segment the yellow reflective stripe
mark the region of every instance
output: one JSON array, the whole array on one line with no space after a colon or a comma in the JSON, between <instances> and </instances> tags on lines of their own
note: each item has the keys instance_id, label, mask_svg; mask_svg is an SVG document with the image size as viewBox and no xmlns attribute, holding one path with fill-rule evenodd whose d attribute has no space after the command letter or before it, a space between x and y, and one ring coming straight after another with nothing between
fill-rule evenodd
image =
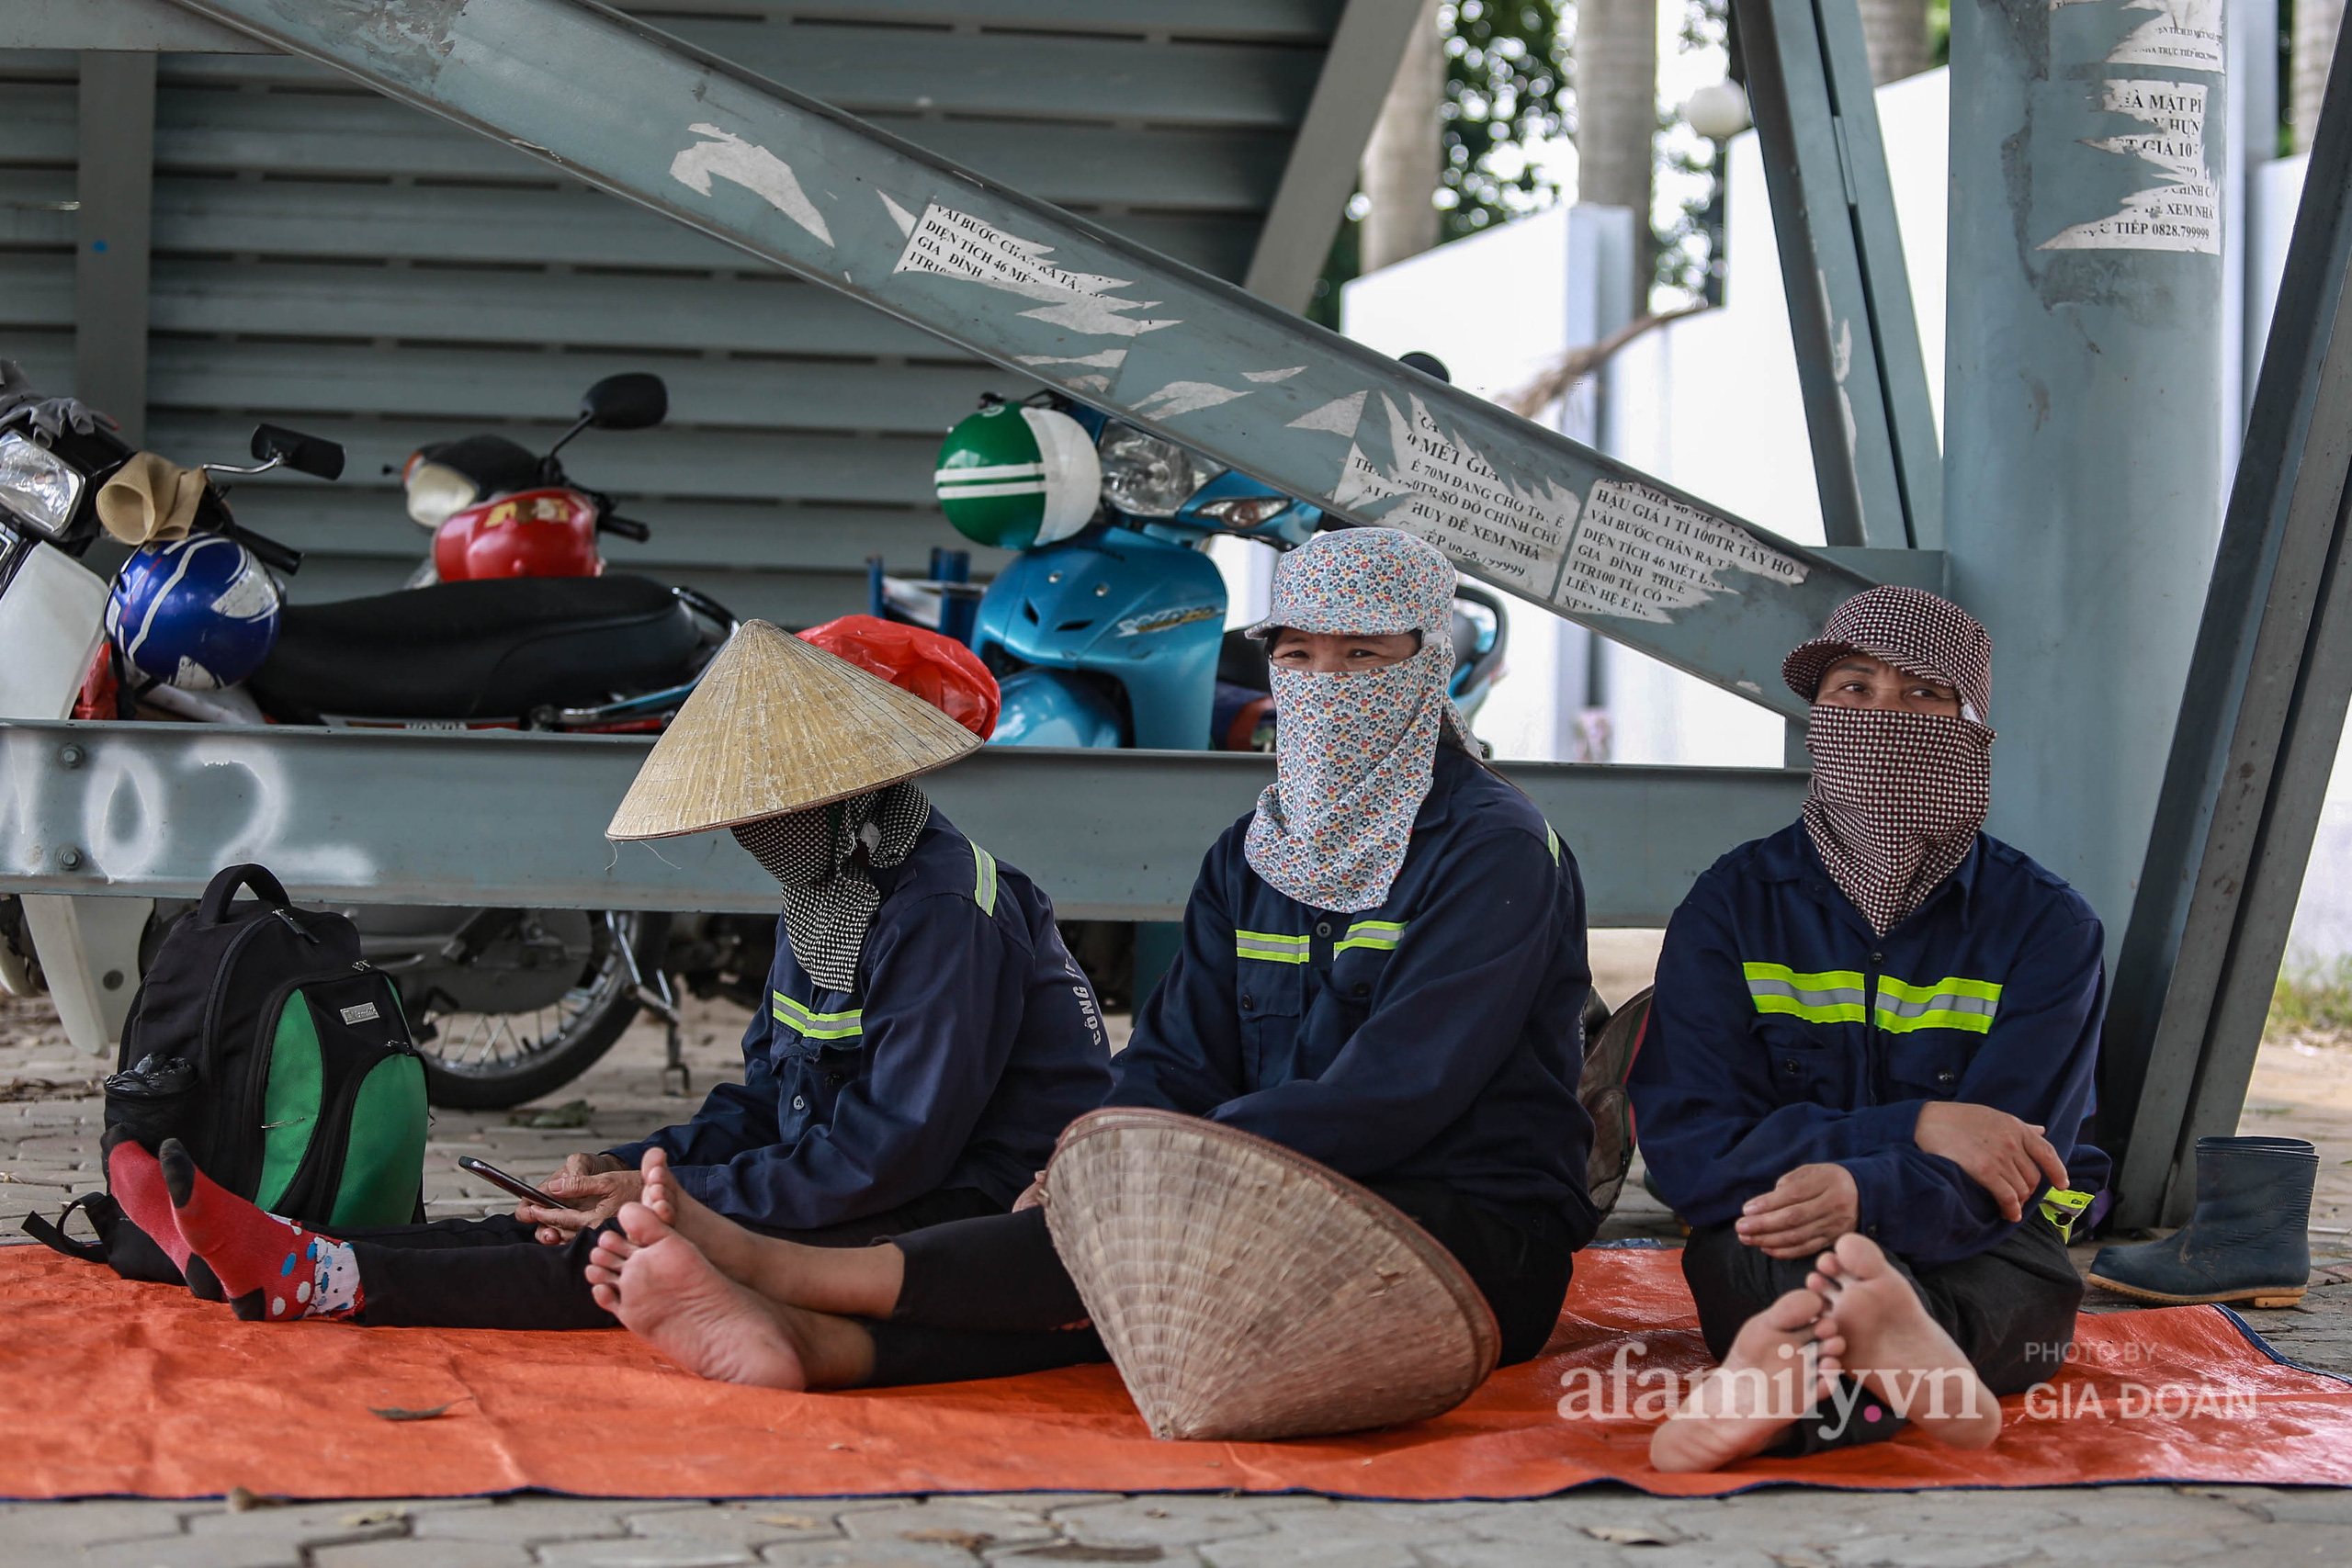
<instances>
[{"instance_id":1,"label":"yellow reflective stripe","mask_svg":"<svg viewBox=\"0 0 2352 1568\"><path fill-rule=\"evenodd\" d=\"M1335 953L1356 948L1393 952L1407 929L1407 921L1359 920L1351 924L1342 939L1335 944Z\"/></svg>"},{"instance_id":2,"label":"yellow reflective stripe","mask_svg":"<svg viewBox=\"0 0 2352 1568\"><path fill-rule=\"evenodd\" d=\"M1858 972L1796 973L1786 965L1749 962L1743 964L1743 972L1758 1014L1782 1014L1817 1022L1861 1022L1867 1018L1863 976Z\"/></svg>"},{"instance_id":3,"label":"yellow reflective stripe","mask_svg":"<svg viewBox=\"0 0 2352 1568\"><path fill-rule=\"evenodd\" d=\"M1549 852L1556 868L1561 863L1562 854L1562 843L1556 832L1547 824L1546 829Z\"/></svg>"},{"instance_id":4,"label":"yellow reflective stripe","mask_svg":"<svg viewBox=\"0 0 2352 1568\"><path fill-rule=\"evenodd\" d=\"M1917 986L1888 976L1880 979L1875 1015L1877 1025L1890 1032L1905 1033L1926 1029L1947 1028L1979 1033L1988 1032L1997 1010L2002 987L1996 983L1951 976L1928 986Z\"/></svg>"},{"instance_id":5,"label":"yellow reflective stripe","mask_svg":"<svg viewBox=\"0 0 2352 1568\"><path fill-rule=\"evenodd\" d=\"M998 880L997 863L991 854L975 843L972 847L976 861L976 877L975 898L979 907L986 912L993 914L995 909Z\"/></svg>"},{"instance_id":6,"label":"yellow reflective stripe","mask_svg":"<svg viewBox=\"0 0 2352 1568\"><path fill-rule=\"evenodd\" d=\"M1310 939L1304 935L1294 936L1279 933L1268 933L1236 930L1236 957L1278 963L1305 964L1308 962Z\"/></svg>"},{"instance_id":7,"label":"yellow reflective stripe","mask_svg":"<svg viewBox=\"0 0 2352 1568\"><path fill-rule=\"evenodd\" d=\"M2044 1194L2040 1202L2041 1212L2059 1231L2064 1239L2071 1242L2073 1227L2085 1214L2094 1201L2095 1194L2075 1190L2052 1190Z\"/></svg>"},{"instance_id":8,"label":"yellow reflective stripe","mask_svg":"<svg viewBox=\"0 0 2352 1568\"><path fill-rule=\"evenodd\" d=\"M862 1009L830 1013L815 1011L779 992L772 992L772 1016L807 1039L843 1039L862 1036Z\"/></svg>"}]
</instances>

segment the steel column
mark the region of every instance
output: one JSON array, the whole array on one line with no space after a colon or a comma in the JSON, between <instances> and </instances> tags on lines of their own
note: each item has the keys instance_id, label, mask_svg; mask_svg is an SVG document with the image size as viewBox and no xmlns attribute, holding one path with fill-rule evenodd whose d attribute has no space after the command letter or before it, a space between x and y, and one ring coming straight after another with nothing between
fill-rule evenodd
<instances>
[{"instance_id":1,"label":"steel column","mask_svg":"<svg viewBox=\"0 0 2352 1568\"><path fill-rule=\"evenodd\" d=\"M1953 7L1945 517L1952 595L1984 619L1995 650L1993 830L2069 880L2105 919L2112 960L2143 858L2218 521L2221 278L2216 151L2225 125L2220 33L2199 29L2202 8L2142 10L2108 1L1960 0Z\"/></svg>"},{"instance_id":2,"label":"steel column","mask_svg":"<svg viewBox=\"0 0 2352 1568\"><path fill-rule=\"evenodd\" d=\"M650 743L630 739L55 722L0 725L0 892L192 897L221 865L257 859L305 898L346 901L763 911L775 908L775 885L722 834L616 847L601 835ZM943 811L990 850L1032 875L1068 917L1165 920L1179 917L1207 845L1248 810L1272 775L1272 759L1247 754L1051 750L987 747L923 783ZM1697 874L1731 846L1785 826L1803 798L1804 774L1756 770L1506 764L1578 855L1595 925L1662 925ZM463 802L418 831L417 801Z\"/></svg>"},{"instance_id":3,"label":"steel column","mask_svg":"<svg viewBox=\"0 0 2352 1568\"><path fill-rule=\"evenodd\" d=\"M153 52L90 52L80 54L77 164L75 396L115 417L126 440L138 446L144 439L148 386L148 308L157 57Z\"/></svg>"},{"instance_id":4,"label":"steel column","mask_svg":"<svg viewBox=\"0 0 2352 1568\"><path fill-rule=\"evenodd\" d=\"M1638 472L1045 204L1005 189L591 0L178 0L185 6L509 145L1186 445L1355 522L1406 526L1441 545L1472 575L1540 603L1658 658L1786 712L1802 706L1776 681L1780 658L1865 581L1813 553L1728 518Z\"/></svg>"},{"instance_id":5,"label":"steel column","mask_svg":"<svg viewBox=\"0 0 2352 1568\"><path fill-rule=\"evenodd\" d=\"M2344 510L2352 456L2352 333L2343 312L2352 262L2352 33L2340 38L2319 125L2141 884L2119 964L2106 1041L2107 1103L2131 1111L2120 1156L2119 1216L2125 1224L2180 1224L2193 1201L2193 1182L2178 1179L2198 1135L2234 1133L2352 694L2352 552Z\"/></svg>"},{"instance_id":6,"label":"steel column","mask_svg":"<svg viewBox=\"0 0 2352 1568\"><path fill-rule=\"evenodd\" d=\"M1736 0L1751 110L1760 139L1826 533L1831 545L1935 548L1942 544L1942 496L1936 426L1879 127L1866 46L1857 0Z\"/></svg>"}]
</instances>

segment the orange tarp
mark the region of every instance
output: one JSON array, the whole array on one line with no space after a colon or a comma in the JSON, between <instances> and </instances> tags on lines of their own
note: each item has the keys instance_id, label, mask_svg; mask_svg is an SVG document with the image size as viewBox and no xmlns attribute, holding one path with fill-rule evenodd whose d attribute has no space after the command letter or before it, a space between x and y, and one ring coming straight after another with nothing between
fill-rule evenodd
<instances>
[{"instance_id":1,"label":"orange tarp","mask_svg":"<svg viewBox=\"0 0 2352 1568\"><path fill-rule=\"evenodd\" d=\"M1979 1454L1945 1451L1917 1436L1804 1460L1757 1460L1713 1476L1662 1476L1647 1467L1643 1370L1697 1371L1705 1359L1673 1251L1589 1249L1547 1354L1501 1373L1445 1418L1375 1434L1269 1445L1153 1441L1107 1365L989 1382L799 1396L707 1382L677 1371L622 1332L526 1334L243 1323L175 1288L122 1282L102 1269L21 1246L0 1250L0 1495L217 1495L234 1486L297 1497L444 1496L536 1488L582 1495L700 1496L1024 1491L1290 1490L1399 1499L1531 1497L1607 1479L1665 1494L1712 1494L1777 1482L1864 1487L2041 1485L2154 1480L2352 1484L2352 1384L2279 1362L2220 1309L2176 1308L2083 1319L2076 1355L2045 1396L2011 1398L2000 1443ZM369 1411L447 1404L440 1418L393 1423ZM1564 1379L1572 1403L1615 1418L1563 1418Z\"/></svg>"}]
</instances>

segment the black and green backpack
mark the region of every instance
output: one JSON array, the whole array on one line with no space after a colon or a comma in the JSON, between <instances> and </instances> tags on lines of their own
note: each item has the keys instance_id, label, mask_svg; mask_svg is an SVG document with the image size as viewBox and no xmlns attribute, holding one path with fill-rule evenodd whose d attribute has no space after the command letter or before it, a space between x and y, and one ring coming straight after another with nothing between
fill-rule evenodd
<instances>
[{"instance_id":1,"label":"black and green backpack","mask_svg":"<svg viewBox=\"0 0 2352 1568\"><path fill-rule=\"evenodd\" d=\"M130 1136L152 1149L176 1136L212 1180L267 1210L328 1233L421 1221L422 1165L428 1115L424 1070L390 977L364 961L353 922L335 913L293 908L279 881L263 866L246 863L220 871L195 908L171 926L147 967L126 1024L118 1071L105 1082L106 1148ZM97 1245L66 1243L59 1226L28 1222L27 1229L62 1249L109 1262L128 1277L177 1281L179 1271L99 1194L79 1200L101 1236Z\"/></svg>"}]
</instances>

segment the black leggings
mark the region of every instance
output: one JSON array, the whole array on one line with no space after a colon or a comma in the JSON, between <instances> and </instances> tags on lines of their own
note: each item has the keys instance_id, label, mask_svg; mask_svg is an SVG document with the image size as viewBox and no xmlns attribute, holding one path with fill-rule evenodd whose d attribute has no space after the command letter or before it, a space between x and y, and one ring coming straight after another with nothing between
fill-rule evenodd
<instances>
[{"instance_id":1,"label":"black leggings","mask_svg":"<svg viewBox=\"0 0 2352 1568\"><path fill-rule=\"evenodd\" d=\"M534 1227L506 1214L477 1219L450 1219L423 1224L342 1231L336 1238L353 1245L364 1293L356 1322L377 1325L518 1329L617 1328L618 1321L595 1304L583 1273L597 1234L613 1224L584 1230L561 1247L537 1243ZM863 1247L914 1229L1003 1213L1001 1203L974 1189L938 1190L893 1210L815 1231L792 1231L749 1225L757 1232L819 1247Z\"/></svg>"},{"instance_id":2,"label":"black leggings","mask_svg":"<svg viewBox=\"0 0 2352 1568\"><path fill-rule=\"evenodd\" d=\"M1996 1396L2015 1393L2056 1374L2070 1346L2084 1286L2055 1228L2036 1211L1992 1249L1941 1267L1916 1268L1892 1251L1886 1257L1909 1280L1931 1318L1950 1335ZM1747 1320L1790 1291L1801 1288L1815 1258L1775 1259L1738 1240L1731 1224L1694 1228L1683 1253L1683 1269L1696 1303L1707 1348L1720 1361ZM1800 1421L1772 1451L1804 1453L1884 1439L1902 1428L1903 1420L1840 1420L1837 1406L1826 1406L1821 1417ZM1843 1409L1861 1408L1849 1399Z\"/></svg>"},{"instance_id":3,"label":"black leggings","mask_svg":"<svg viewBox=\"0 0 2352 1568\"><path fill-rule=\"evenodd\" d=\"M1108 1359L1100 1338L1091 1327L1071 1327L1088 1315L1075 1286L1054 1249L1042 1208L913 1230L894 1239L905 1257L903 1285L891 1318L867 1324L876 1348L872 1387L989 1379ZM1410 1216L1453 1254L1483 1293L1499 1323L1501 1364L1515 1364L1539 1354L1557 1324L1578 1242L1566 1221L1553 1211L1519 1206L1504 1212L1476 1204L1439 1182L1372 1183L1372 1190Z\"/></svg>"}]
</instances>

